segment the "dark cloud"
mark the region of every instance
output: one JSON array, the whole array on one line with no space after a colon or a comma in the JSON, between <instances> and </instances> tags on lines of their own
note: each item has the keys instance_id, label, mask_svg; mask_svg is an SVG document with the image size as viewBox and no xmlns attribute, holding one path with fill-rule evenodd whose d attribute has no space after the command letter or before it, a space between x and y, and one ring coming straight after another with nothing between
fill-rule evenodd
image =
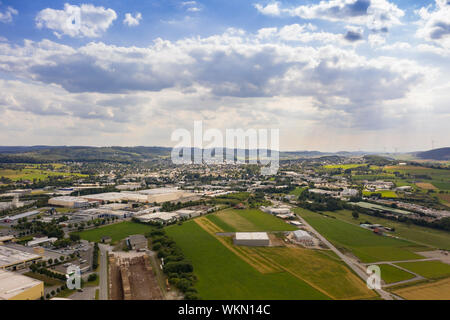
<instances>
[{"instance_id":1,"label":"dark cloud","mask_svg":"<svg viewBox=\"0 0 450 320\"><path fill-rule=\"evenodd\" d=\"M353 42L359 41L363 39L363 35L361 33L354 31L349 31L345 34L344 38L348 41Z\"/></svg>"},{"instance_id":2,"label":"dark cloud","mask_svg":"<svg viewBox=\"0 0 450 320\"><path fill-rule=\"evenodd\" d=\"M442 22L437 22L433 25L433 29L430 34L430 38L436 40L441 39L446 36L449 35L450 35L450 23ZM449 4L449 2L446 3Z\"/></svg>"}]
</instances>

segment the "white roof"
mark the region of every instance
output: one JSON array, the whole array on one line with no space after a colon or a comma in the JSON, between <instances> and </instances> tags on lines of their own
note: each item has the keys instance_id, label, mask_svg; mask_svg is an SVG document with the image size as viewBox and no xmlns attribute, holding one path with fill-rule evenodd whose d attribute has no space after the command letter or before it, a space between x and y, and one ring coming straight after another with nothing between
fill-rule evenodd
<instances>
[{"instance_id":1,"label":"white roof","mask_svg":"<svg viewBox=\"0 0 450 320\"><path fill-rule=\"evenodd\" d=\"M85 199L73 196L58 196L60 197L56 197L49 199L52 200L62 201L71 202L88 202Z\"/></svg>"},{"instance_id":2,"label":"white roof","mask_svg":"<svg viewBox=\"0 0 450 320\"><path fill-rule=\"evenodd\" d=\"M41 284L42 282L38 280L19 274L0 269L0 300L7 300L16 296L28 289Z\"/></svg>"},{"instance_id":3,"label":"white roof","mask_svg":"<svg viewBox=\"0 0 450 320\"><path fill-rule=\"evenodd\" d=\"M27 261L34 259L40 258L41 256L23 251L18 250L4 246L0 246L0 267L5 266L12 265Z\"/></svg>"},{"instance_id":4,"label":"white roof","mask_svg":"<svg viewBox=\"0 0 450 320\"><path fill-rule=\"evenodd\" d=\"M297 230L292 233L296 236L294 237L301 238L312 238L312 236L307 232L303 230Z\"/></svg>"},{"instance_id":5,"label":"white roof","mask_svg":"<svg viewBox=\"0 0 450 320\"><path fill-rule=\"evenodd\" d=\"M237 240L269 240L268 234L264 232L239 232L235 234L236 241Z\"/></svg>"},{"instance_id":6,"label":"white roof","mask_svg":"<svg viewBox=\"0 0 450 320\"><path fill-rule=\"evenodd\" d=\"M139 191L139 193L147 195L151 195L166 194L174 193L179 192L184 192L181 190L176 189L178 188L157 188L155 189L150 189Z\"/></svg>"}]
</instances>

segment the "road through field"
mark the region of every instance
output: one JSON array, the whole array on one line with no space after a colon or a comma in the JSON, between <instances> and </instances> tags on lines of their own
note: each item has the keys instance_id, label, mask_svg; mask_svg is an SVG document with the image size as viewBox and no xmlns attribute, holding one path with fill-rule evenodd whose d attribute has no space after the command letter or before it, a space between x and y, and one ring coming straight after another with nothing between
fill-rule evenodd
<instances>
[{"instance_id":1,"label":"road through field","mask_svg":"<svg viewBox=\"0 0 450 320\"><path fill-rule=\"evenodd\" d=\"M99 300L108 300L108 276L107 263L108 251L110 248L109 246L101 244L99 244L100 254L100 279L99 283L100 287L99 294Z\"/></svg>"},{"instance_id":2,"label":"road through field","mask_svg":"<svg viewBox=\"0 0 450 320\"><path fill-rule=\"evenodd\" d=\"M330 242L317 231L304 219L300 215L296 214L296 215L307 228L313 233L337 255L361 278L366 282L368 277L367 273L363 271L366 268L342 253ZM374 290L385 300L391 300L398 299L402 300L402 298L391 294L381 289Z\"/></svg>"}]
</instances>

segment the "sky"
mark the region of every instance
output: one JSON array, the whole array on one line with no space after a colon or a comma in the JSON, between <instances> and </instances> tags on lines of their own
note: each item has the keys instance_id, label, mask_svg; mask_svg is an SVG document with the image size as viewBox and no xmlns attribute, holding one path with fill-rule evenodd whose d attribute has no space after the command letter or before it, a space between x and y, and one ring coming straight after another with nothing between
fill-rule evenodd
<instances>
[{"instance_id":1,"label":"sky","mask_svg":"<svg viewBox=\"0 0 450 320\"><path fill-rule=\"evenodd\" d=\"M229 0L179 1L175 0L29 1L0 1L0 145L174 146L170 133L177 129L193 130L194 121L202 120L205 129L280 129L280 150L359 151L408 152L450 146L450 0L329 0L315 1Z\"/></svg>"}]
</instances>

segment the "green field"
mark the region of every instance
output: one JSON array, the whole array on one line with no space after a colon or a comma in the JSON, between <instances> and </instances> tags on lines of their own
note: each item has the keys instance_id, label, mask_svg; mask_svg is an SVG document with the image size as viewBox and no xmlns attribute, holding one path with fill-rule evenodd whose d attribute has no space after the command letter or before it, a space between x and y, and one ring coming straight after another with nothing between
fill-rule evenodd
<instances>
[{"instance_id":1,"label":"green field","mask_svg":"<svg viewBox=\"0 0 450 320\"><path fill-rule=\"evenodd\" d=\"M431 279L437 279L450 276L450 265L444 263L439 261L419 261L417 262L397 263L397 265L416 273L426 278Z\"/></svg>"},{"instance_id":2,"label":"green field","mask_svg":"<svg viewBox=\"0 0 450 320\"><path fill-rule=\"evenodd\" d=\"M13 181L24 180L28 180L33 181L34 179L39 180L47 180L49 176L57 176L74 177L72 176L81 177L86 177L88 176L76 173L71 173L43 170L32 168L24 168L26 169L18 170L4 169L0 169L0 177L10 178Z\"/></svg>"},{"instance_id":3,"label":"green field","mask_svg":"<svg viewBox=\"0 0 450 320\"><path fill-rule=\"evenodd\" d=\"M415 175L428 176L432 179L418 179L422 182L429 182L437 188L441 190L450 190L450 170L438 169L429 168L416 166L394 166L392 167L386 167L385 170L387 172L398 172L404 174Z\"/></svg>"},{"instance_id":4,"label":"green field","mask_svg":"<svg viewBox=\"0 0 450 320\"><path fill-rule=\"evenodd\" d=\"M285 272L262 274L241 259L193 221L187 221L182 226L173 225L166 228L168 235L174 239L180 247L187 258L191 260L194 266L194 271L199 279L195 286L201 299L234 299L238 300L247 299L254 299L259 300L263 299L286 300L315 299L328 299L328 297L299 279Z\"/></svg>"},{"instance_id":5,"label":"green field","mask_svg":"<svg viewBox=\"0 0 450 320\"><path fill-rule=\"evenodd\" d=\"M359 213L359 219L354 219L352 216L352 212L348 210L340 210L342 211L330 212L326 212L327 215L333 216L340 220L342 220L354 224L358 226L362 223L369 221L373 224L380 224L387 227L395 228L393 235L421 244L431 246L440 249L450 250L450 232L443 231L419 226L411 224L410 225L403 223L383 218L375 217Z\"/></svg>"},{"instance_id":6,"label":"green field","mask_svg":"<svg viewBox=\"0 0 450 320\"><path fill-rule=\"evenodd\" d=\"M398 198L398 196L395 191L387 190L381 190L373 192L367 191L363 191L363 195L366 196L370 196L373 194L381 194L382 198Z\"/></svg>"},{"instance_id":7,"label":"green field","mask_svg":"<svg viewBox=\"0 0 450 320\"><path fill-rule=\"evenodd\" d=\"M247 232L256 231L290 231L297 230L297 228L287 223L280 219L256 209L241 210L227 209L207 216L207 218L226 232L249 231Z\"/></svg>"},{"instance_id":8,"label":"green field","mask_svg":"<svg viewBox=\"0 0 450 320\"><path fill-rule=\"evenodd\" d=\"M116 242L125 238L130 235L139 234L144 234L150 232L154 228L147 225L126 221L124 222L118 223L98 228L88 230L80 232L75 232L75 234L79 234L82 239L92 242L100 242L103 236L107 236L111 237L112 241Z\"/></svg>"},{"instance_id":9,"label":"green field","mask_svg":"<svg viewBox=\"0 0 450 320\"><path fill-rule=\"evenodd\" d=\"M381 272L381 277L385 282L387 284L395 283L398 282L411 279L415 277L413 274L409 273L398 268L394 266L386 264L382 264L384 265L379 265Z\"/></svg>"},{"instance_id":10,"label":"green field","mask_svg":"<svg viewBox=\"0 0 450 320\"><path fill-rule=\"evenodd\" d=\"M308 188L306 187L296 187L296 189L295 189L288 194L293 195L294 195L298 197L299 196Z\"/></svg>"},{"instance_id":11,"label":"green field","mask_svg":"<svg viewBox=\"0 0 450 320\"><path fill-rule=\"evenodd\" d=\"M337 247L342 250L350 251L362 261L366 263L382 261L391 261L421 259L423 257L413 252L414 251L426 250L426 248L417 246L410 242L381 236L375 234L371 231L360 227L337 219L334 219L300 208L294 210L299 214L320 233L329 240Z\"/></svg>"}]
</instances>

